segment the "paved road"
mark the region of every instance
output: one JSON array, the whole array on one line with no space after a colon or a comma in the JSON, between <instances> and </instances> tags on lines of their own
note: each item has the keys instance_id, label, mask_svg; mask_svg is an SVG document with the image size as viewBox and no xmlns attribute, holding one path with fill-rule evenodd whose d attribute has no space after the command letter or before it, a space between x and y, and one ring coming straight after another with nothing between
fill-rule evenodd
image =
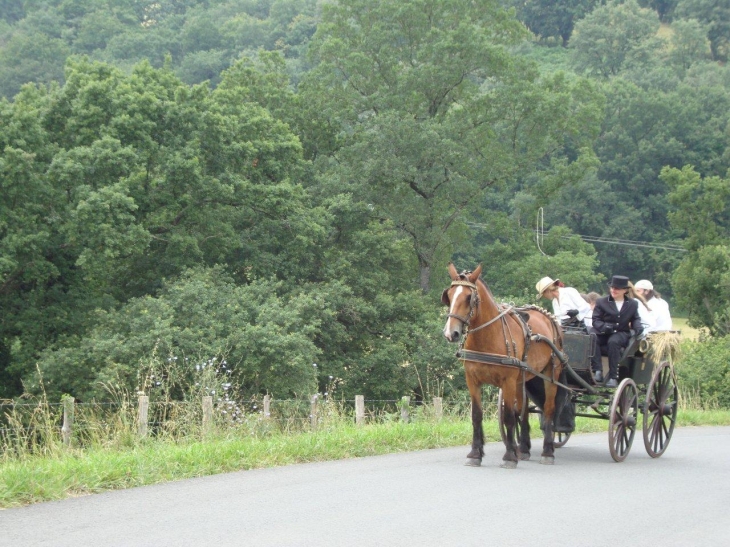
<instances>
[{"instance_id":1,"label":"paved road","mask_svg":"<svg viewBox=\"0 0 730 547\"><path fill-rule=\"evenodd\" d=\"M234 473L103 494L0 511L0 546L158 546L419 546L586 546L717 547L730 545L730 427L678 428L665 455L653 460L645 453L639 431L628 459L618 465L610 459L606 434L577 435L558 451L554 467L538 465L537 461L521 462L515 471L498 468L503 450L499 444L488 443L483 467L474 469L462 465L468 447L463 447Z\"/></svg>"}]
</instances>

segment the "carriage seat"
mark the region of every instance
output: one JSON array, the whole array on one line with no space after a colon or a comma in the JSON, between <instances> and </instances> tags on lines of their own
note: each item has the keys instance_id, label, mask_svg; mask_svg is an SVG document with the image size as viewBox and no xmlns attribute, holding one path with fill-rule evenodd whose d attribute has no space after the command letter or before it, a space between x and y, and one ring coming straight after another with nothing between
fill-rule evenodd
<instances>
[{"instance_id":1,"label":"carriage seat","mask_svg":"<svg viewBox=\"0 0 730 547\"><path fill-rule=\"evenodd\" d=\"M640 343L643 338L634 334L632 335L622 353L619 362L619 369L623 366L627 366L628 359L636 354L639 349ZM608 369L608 357L602 354L601 359L604 372ZM600 347L596 349L600 352Z\"/></svg>"}]
</instances>

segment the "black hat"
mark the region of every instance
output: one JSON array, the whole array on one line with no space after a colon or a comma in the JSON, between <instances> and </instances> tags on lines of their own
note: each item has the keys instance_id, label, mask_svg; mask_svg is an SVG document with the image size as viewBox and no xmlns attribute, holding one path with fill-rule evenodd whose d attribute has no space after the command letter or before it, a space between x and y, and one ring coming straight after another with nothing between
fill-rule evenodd
<instances>
[{"instance_id":1,"label":"black hat","mask_svg":"<svg viewBox=\"0 0 730 547\"><path fill-rule=\"evenodd\" d=\"M611 280L608 284L609 287L620 289L628 289L629 287L628 282L629 284L629 278L624 276L614 275Z\"/></svg>"}]
</instances>

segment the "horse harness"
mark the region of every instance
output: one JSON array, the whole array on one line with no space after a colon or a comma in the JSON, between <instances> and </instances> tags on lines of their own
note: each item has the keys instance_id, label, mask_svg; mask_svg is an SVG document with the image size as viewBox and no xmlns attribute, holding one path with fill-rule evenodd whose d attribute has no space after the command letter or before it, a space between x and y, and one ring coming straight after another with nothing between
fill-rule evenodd
<instances>
[{"instance_id":1,"label":"horse harness","mask_svg":"<svg viewBox=\"0 0 730 547\"><path fill-rule=\"evenodd\" d=\"M554 341L540 334L532 334L526 318L528 309L539 309L535 307L519 308L509 305L499 306L502 308L499 314L485 323L473 328L469 328L469 323L479 302L478 288L476 284L463 280L453 280L451 286L464 286L472 289L472 297L470 301L470 310L466 317L450 313L446 317L452 317L462 322L467 329L456 355L460 359L500 366L519 368L523 374L523 384L525 373L530 373L534 375L571 391L572 389L556 380L531 368L526 361L526 357L529 350L530 342L546 342L551 348L554 355L563 365L567 364L568 360L565 354L557 348ZM468 335L493 324L501 320L507 355L503 355L463 349ZM522 358L518 359L516 354L517 350L515 341L506 319L508 315L513 316L521 327L524 338L524 348ZM510 345L507 335L508 331L512 342L512 347L510 352ZM553 321L553 331L556 332L555 325Z\"/></svg>"}]
</instances>

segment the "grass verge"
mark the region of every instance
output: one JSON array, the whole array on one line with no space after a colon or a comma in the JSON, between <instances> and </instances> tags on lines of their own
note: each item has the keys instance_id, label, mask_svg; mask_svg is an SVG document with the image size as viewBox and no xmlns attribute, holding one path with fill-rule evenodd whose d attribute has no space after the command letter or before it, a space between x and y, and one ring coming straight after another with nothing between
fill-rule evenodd
<instances>
[{"instance_id":1,"label":"grass verge","mask_svg":"<svg viewBox=\"0 0 730 547\"><path fill-rule=\"evenodd\" d=\"M0 464L0 509L113 490L228 472L309 462L343 459L417 450L469 445L471 437L471 423L463 419L448 418L436 423L427 421L408 424L392 423L375 424L364 427L342 424L312 432L243 437L225 436L213 437L203 442L180 442L149 440L124 449L91 449L62 451L50 456L26 456L17 460L7 459ZM715 425L730 425L730 410L684 410L678 414L678 426ZM606 431L607 423L603 420L577 418L575 434ZM489 442L499 441L498 425L494 419L484 422L485 435ZM535 421L533 431L540 431Z\"/></svg>"}]
</instances>

